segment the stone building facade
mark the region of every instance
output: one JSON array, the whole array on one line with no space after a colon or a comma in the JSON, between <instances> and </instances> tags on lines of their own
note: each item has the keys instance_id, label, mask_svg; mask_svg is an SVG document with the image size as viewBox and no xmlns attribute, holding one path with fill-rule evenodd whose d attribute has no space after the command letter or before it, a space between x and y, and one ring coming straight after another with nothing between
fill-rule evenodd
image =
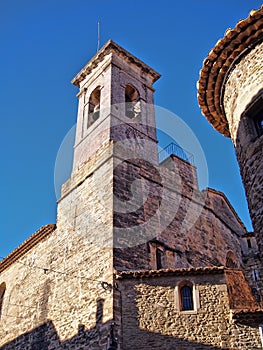
<instances>
[{"instance_id":1,"label":"stone building facade","mask_svg":"<svg viewBox=\"0 0 263 350\"><path fill-rule=\"evenodd\" d=\"M258 334L258 323L261 317L254 300L247 285L241 270L231 270L220 267L211 268L173 269L163 271L141 271L135 272L125 271L117 275L117 281L121 281L120 288L120 304L123 308L122 317L123 335L121 339L123 349L190 349L261 349L261 344ZM192 284L194 292L194 310L182 311L180 296L180 287L186 283Z\"/></svg>"},{"instance_id":2,"label":"stone building facade","mask_svg":"<svg viewBox=\"0 0 263 350\"><path fill-rule=\"evenodd\" d=\"M263 313L257 300L258 288L253 295L254 279L250 269L259 265L256 240L248 233L224 194L213 189L199 190L195 165L173 153L159 165L153 101L153 84L161 75L112 41L108 41L72 81L80 90L73 168L70 179L63 185L57 211L57 223L41 228L0 263L0 349L6 350L107 349L127 350L132 349L261 349L260 329Z\"/></svg>"},{"instance_id":3,"label":"stone building facade","mask_svg":"<svg viewBox=\"0 0 263 350\"><path fill-rule=\"evenodd\" d=\"M234 29L227 31L224 38L218 42L214 48L210 51L209 56L205 59L203 67L200 73L199 88L199 103L203 113L214 127L224 135L231 138L234 144L246 193L250 213L261 258L260 271L261 280L263 275L263 185L263 167L262 163L263 153L263 68L262 60L263 44L263 6L258 10L252 11L247 19L240 21Z\"/></svg>"}]
</instances>

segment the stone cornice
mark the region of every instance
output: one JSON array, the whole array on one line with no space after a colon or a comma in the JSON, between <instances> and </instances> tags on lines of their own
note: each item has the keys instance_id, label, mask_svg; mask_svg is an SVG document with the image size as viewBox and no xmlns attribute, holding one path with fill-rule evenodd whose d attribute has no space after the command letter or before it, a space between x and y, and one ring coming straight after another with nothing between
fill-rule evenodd
<instances>
[{"instance_id":1,"label":"stone cornice","mask_svg":"<svg viewBox=\"0 0 263 350\"><path fill-rule=\"evenodd\" d=\"M42 227L32 235L19 246L0 262L0 273L10 266L11 265L18 259L26 253L34 246L48 236L56 229L56 225L54 224L49 224Z\"/></svg>"},{"instance_id":2,"label":"stone cornice","mask_svg":"<svg viewBox=\"0 0 263 350\"><path fill-rule=\"evenodd\" d=\"M151 76L153 83L160 78L160 74L144 63L133 55L117 44L113 40L109 40L97 53L84 67L73 79L71 82L78 87L80 87L80 84L91 71L98 66L98 65L103 59L107 55L111 53L115 53L119 54L125 58L129 63L137 66L145 73Z\"/></svg>"},{"instance_id":3,"label":"stone cornice","mask_svg":"<svg viewBox=\"0 0 263 350\"><path fill-rule=\"evenodd\" d=\"M224 38L219 40L213 49L209 53L208 57L203 62L203 66L200 72L200 77L197 85L198 91L198 101L203 114L217 131L230 138L230 134L227 120L225 116L224 107L222 102L224 91L224 87L230 72L241 57L248 53L255 45L263 40L263 4L259 10L255 10L251 11L247 19L239 21L234 29L228 29L225 34Z\"/></svg>"}]
</instances>

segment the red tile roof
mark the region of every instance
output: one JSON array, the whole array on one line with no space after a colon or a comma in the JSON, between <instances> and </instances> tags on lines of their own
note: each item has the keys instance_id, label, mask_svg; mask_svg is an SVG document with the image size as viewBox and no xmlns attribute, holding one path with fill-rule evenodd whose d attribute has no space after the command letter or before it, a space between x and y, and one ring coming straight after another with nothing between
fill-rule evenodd
<instances>
[{"instance_id":1,"label":"red tile roof","mask_svg":"<svg viewBox=\"0 0 263 350\"><path fill-rule=\"evenodd\" d=\"M116 271L116 277L117 279L128 278L126 279L133 278L143 278L151 277L174 276L196 275L205 274L223 274L225 269L224 265L219 267L215 266L214 266L209 267L187 268L174 268L154 270L134 270Z\"/></svg>"},{"instance_id":2,"label":"red tile roof","mask_svg":"<svg viewBox=\"0 0 263 350\"><path fill-rule=\"evenodd\" d=\"M200 78L198 84L198 100L203 114L213 126L218 131L226 136L230 136L227 122L221 100L222 98L225 81L234 64L240 56L246 53L256 43L263 40L263 4L260 9L251 11L247 19L239 21L234 29L228 29L225 34L224 38L218 41L213 49L209 53L208 57L203 62L203 66L200 72Z\"/></svg>"}]
</instances>

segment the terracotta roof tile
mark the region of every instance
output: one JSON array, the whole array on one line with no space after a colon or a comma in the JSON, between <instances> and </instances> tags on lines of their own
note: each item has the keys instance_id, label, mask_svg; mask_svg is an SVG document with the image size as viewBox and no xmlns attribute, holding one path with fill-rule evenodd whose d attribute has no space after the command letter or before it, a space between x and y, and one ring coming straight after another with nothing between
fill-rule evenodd
<instances>
[{"instance_id":1,"label":"terracotta roof tile","mask_svg":"<svg viewBox=\"0 0 263 350\"><path fill-rule=\"evenodd\" d=\"M221 104L221 99L224 83L226 80L232 64L237 57L239 57L249 45L253 45L255 42L263 40L263 4L259 10L252 10L247 19L239 21L234 29L227 29L224 37L218 41L213 49L209 52L208 57L204 59L202 68L200 72L200 76L198 84L198 101L203 114L213 126L218 131L228 137L230 136L228 125L223 108Z\"/></svg>"},{"instance_id":2,"label":"terracotta roof tile","mask_svg":"<svg viewBox=\"0 0 263 350\"><path fill-rule=\"evenodd\" d=\"M120 271L116 271L116 277L117 279L128 278L126 279L133 278L144 278L151 277L174 276L194 275L207 274L223 274L225 270L225 267L221 266L217 267L218 266L212 266L210 267L187 268L177 268L179 269L174 268L155 270L134 270Z\"/></svg>"}]
</instances>

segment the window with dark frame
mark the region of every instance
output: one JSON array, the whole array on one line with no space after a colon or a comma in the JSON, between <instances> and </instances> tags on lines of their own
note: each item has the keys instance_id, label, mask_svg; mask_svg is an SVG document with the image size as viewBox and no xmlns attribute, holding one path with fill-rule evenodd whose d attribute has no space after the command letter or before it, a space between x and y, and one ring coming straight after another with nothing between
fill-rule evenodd
<instances>
[{"instance_id":1,"label":"window with dark frame","mask_svg":"<svg viewBox=\"0 0 263 350\"><path fill-rule=\"evenodd\" d=\"M193 289L192 287L188 285L183 285L180 290L181 302L181 307L182 311L189 311L194 309L193 300Z\"/></svg>"}]
</instances>

